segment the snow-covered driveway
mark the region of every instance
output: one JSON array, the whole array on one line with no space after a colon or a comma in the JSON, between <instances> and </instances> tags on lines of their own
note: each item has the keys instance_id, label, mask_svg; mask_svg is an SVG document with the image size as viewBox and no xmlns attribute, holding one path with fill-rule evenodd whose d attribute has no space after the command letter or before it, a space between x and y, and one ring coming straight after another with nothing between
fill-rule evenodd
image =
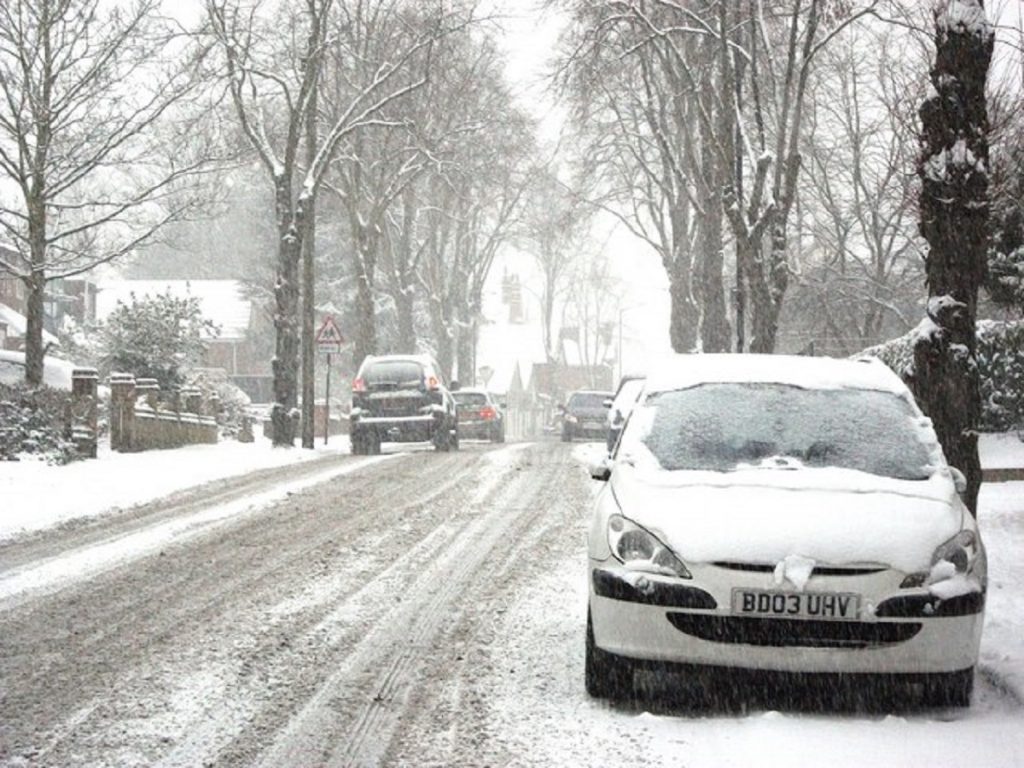
<instances>
[{"instance_id":1,"label":"snow-covered driveway","mask_svg":"<svg viewBox=\"0 0 1024 768\"><path fill-rule=\"evenodd\" d=\"M970 711L816 712L771 701L747 713L728 707L705 713L658 694L634 705L613 706L588 699L581 684L585 610L584 534L595 484L580 466L587 447L544 443L503 446L468 445L456 454L416 452L376 461L339 456L218 485L214 500L190 493L147 509L0 544L0 584L39 567L64 574L43 586L24 581L0 598L0 765L312 766L316 765L779 766L1014 766L1024 764L1024 709L1018 696L1024 685L1024 574L1017 554L1024 550L1024 483L985 488L982 521L990 546L992 581L982 666ZM189 518L197 525L155 547L138 547L91 570L69 567L69 558ZM274 494L278 496L211 522L193 517L218 506ZM299 481L326 474L316 486Z\"/></svg>"}]
</instances>

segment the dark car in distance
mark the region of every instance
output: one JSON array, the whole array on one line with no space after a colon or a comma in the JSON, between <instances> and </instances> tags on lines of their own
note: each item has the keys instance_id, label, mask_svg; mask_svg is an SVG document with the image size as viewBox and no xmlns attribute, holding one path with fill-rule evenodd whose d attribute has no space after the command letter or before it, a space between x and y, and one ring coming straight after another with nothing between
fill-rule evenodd
<instances>
[{"instance_id":1,"label":"dark car in distance","mask_svg":"<svg viewBox=\"0 0 1024 768\"><path fill-rule=\"evenodd\" d=\"M504 418L500 407L491 394L484 389L464 388L453 392L458 414L460 438L480 439L500 443L505 442L505 431Z\"/></svg>"},{"instance_id":2,"label":"dark car in distance","mask_svg":"<svg viewBox=\"0 0 1024 768\"><path fill-rule=\"evenodd\" d=\"M608 403L612 398L614 393L606 391L580 390L571 393L563 409L562 430L562 441L569 442L577 438L605 439L607 432L607 417Z\"/></svg>"},{"instance_id":3,"label":"dark car in distance","mask_svg":"<svg viewBox=\"0 0 1024 768\"><path fill-rule=\"evenodd\" d=\"M455 402L434 359L425 355L386 355L367 357L360 366L352 385L352 408L350 414L350 437L353 454L379 454L381 442L432 442L435 448L442 451L457 450L459 446L458 420Z\"/></svg>"}]
</instances>

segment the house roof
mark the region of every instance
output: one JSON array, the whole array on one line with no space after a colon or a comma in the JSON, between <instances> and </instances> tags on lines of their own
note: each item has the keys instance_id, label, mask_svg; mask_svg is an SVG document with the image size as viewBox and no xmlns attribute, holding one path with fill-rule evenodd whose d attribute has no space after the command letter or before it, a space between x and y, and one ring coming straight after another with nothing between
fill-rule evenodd
<instances>
[{"instance_id":1,"label":"house roof","mask_svg":"<svg viewBox=\"0 0 1024 768\"><path fill-rule=\"evenodd\" d=\"M219 340L235 340L242 339L249 327L251 316L251 301L243 297L240 282L236 280L104 280L99 283L96 304L97 319L102 320L115 310L118 302L129 304L133 298L153 297L167 293L179 298L196 297L204 317L217 325L220 330Z\"/></svg>"}]
</instances>

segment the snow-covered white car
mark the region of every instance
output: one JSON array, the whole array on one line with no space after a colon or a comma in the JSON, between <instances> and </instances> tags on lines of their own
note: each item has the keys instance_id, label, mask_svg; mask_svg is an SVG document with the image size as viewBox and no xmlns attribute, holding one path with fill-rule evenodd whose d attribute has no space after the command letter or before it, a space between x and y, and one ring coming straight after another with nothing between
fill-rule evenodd
<instances>
[{"instance_id":1,"label":"snow-covered white car","mask_svg":"<svg viewBox=\"0 0 1024 768\"><path fill-rule=\"evenodd\" d=\"M76 366L72 362L46 355L44 358L43 383L52 388L71 391L72 386L72 374ZM0 382L11 385L23 382L25 378L25 353L20 351L0 350Z\"/></svg>"},{"instance_id":2,"label":"snow-covered white car","mask_svg":"<svg viewBox=\"0 0 1024 768\"><path fill-rule=\"evenodd\" d=\"M828 673L853 682L877 673L914 682L926 705L969 706L982 628L987 578L985 553L974 518L962 502L963 474L947 466L931 425L901 380L879 361L748 355L680 355L649 373L644 390L613 455L591 469L593 477L608 481L598 497L589 533L589 600L586 639L586 688L591 695L616 698L630 693L635 669L668 663L678 670L771 671L785 673Z\"/></svg>"}]
</instances>

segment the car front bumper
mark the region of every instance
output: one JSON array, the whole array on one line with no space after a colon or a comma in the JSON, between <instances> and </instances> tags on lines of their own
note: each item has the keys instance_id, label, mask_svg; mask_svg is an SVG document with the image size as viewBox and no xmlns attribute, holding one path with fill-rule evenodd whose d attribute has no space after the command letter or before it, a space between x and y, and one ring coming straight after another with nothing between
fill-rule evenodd
<instances>
[{"instance_id":1,"label":"car front bumper","mask_svg":"<svg viewBox=\"0 0 1024 768\"><path fill-rule=\"evenodd\" d=\"M855 621L767 618L733 615L730 596L732 587L771 588L771 574L741 573L739 579L726 584L720 579L655 579L656 588L635 589L635 578L620 579L621 570L591 560L590 605L595 641L601 649L634 659L750 670L814 673L920 674L954 672L972 667L977 661L983 622L983 595L976 595L937 612L926 607L927 600L885 601L903 598L884 573L855 578L815 577L808 590L861 593L861 616ZM717 571L709 566L696 570ZM875 600L873 594L885 595Z\"/></svg>"}]
</instances>

